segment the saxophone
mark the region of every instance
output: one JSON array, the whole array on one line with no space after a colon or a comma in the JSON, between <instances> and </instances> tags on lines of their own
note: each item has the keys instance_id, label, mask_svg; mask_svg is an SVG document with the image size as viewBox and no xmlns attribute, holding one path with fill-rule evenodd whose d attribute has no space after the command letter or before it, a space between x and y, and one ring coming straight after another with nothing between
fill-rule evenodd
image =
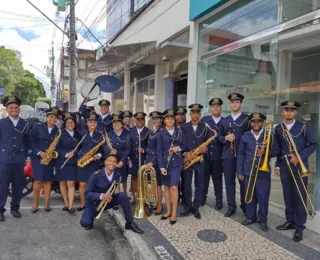
<instances>
[{"instance_id":1,"label":"saxophone","mask_svg":"<svg viewBox=\"0 0 320 260\"><path fill-rule=\"evenodd\" d=\"M186 170L187 169L194 164L198 162L201 163L203 160L203 154L201 151L203 148L208 146L217 136L217 131L213 130L212 130L214 133L214 135L208 138L207 141L206 141L190 152L190 159L185 161L183 165L182 170Z\"/></svg>"},{"instance_id":2,"label":"saxophone","mask_svg":"<svg viewBox=\"0 0 320 260\"><path fill-rule=\"evenodd\" d=\"M61 131L58 127L58 134L51 143L49 147L45 150L46 156L40 160L41 165L47 166L51 161L52 159L56 159L58 157L58 153L55 150L55 148L58 143L61 136Z\"/></svg>"},{"instance_id":3,"label":"saxophone","mask_svg":"<svg viewBox=\"0 0 320 260\"><path fill-rule=\"evenodd\" d=\"M104 136L102 136L102 141L100 142L88 152L84 155L77 161L77 165L79 168L83 168L85 167L92 162L96 160L95 159L94 156L100 147L104 144L106 140Z\"/></svg>"}]
</instances>

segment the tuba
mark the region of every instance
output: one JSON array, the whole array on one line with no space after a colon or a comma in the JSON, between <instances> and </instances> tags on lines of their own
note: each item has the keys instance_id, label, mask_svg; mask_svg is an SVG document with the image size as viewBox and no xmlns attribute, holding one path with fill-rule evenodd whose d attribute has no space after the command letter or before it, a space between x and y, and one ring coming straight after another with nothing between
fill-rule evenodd
<instances>
[{"instance_id":1,"label":"tuba","mask_svg":"<svg viewBox=\"0 0 320 260\"><path fill-rule=\"evenodd\" d=\"M254 170L256 159L257 161L257 152L260 146L258 143L256 146L254 157L252 164L245 196L245 203L248 204L252 202L253 197L256 185L256 183L259 171L270 172L269 165L268 167L270 146L271 141L272 127L272 123L267 123L266 127L265 128L264 137L261 146L266 147L264 158L262 165L260 165L261 161L261 156L259 156L258 163L256 168L255 175L253 182L252 189L251 186L251 182ZM249 191L251 187L251 192L249 197Z\"/></svg>"},{"instance_id":2,"label":"tuba","mask_svg":"<svg viewBox=\"0 0 320 260\"><path fill-rule=\"evenodd\" d=\"M151 213L150 207L156 204L157 200L159 199L157 195L157 185L156 172L154 168L152 166L151 168L146 166L147 165L144 165L139 168L138 175L138 193L136 201L136 203L134 211L134 217L137 218L141 218L148 217L152 214Z\"/></svg>"},{"instance_id":3,"label":"tuba","mask_svg":"<svg viewBox=\"0 0 320 260\"><path fill-rule=\"evenodd\" d=\"M99 143L88 152L81 158L77 161L77 165L79 168L83 168L85 167L92 162L95 161L94 156L97 152L100 147L104 144L106 140L105 139L103 135L102 137L102 141Z\"/></svg>"},{"instance_id":4,"label":"tuba","mask_svg":"<svg viewBox=\"0 0 320 260\"><path fill-rule=\"evenodd\" d=\"M185 170L192 166L194 164L198 162L201 163L203 160L203 153L201 153L201 151L203 148L208 146L217 136L217 131L213 130L212 130L214 133L215 134L207 139L207 140L192 151L191 151L190 155L190 159L185 161L183 165L182 170ZM207 126L208 128L208 125Z\"/></svg>"},{"instance_id":5,"label":"tuba","mask_svg":"<svg viewBox=\"0 0 320 260\"><path fill-rule=\"evenodd\" d=\"M46 155L45 157L41 159L40 163L45 166L49 165L52 159L56 159L58 157L58 153L55 150L55 148L58 143L61 136L61 131L58 127L58 134L51 143L49 147L45 150Z\"/></svg>"}]
</instances>

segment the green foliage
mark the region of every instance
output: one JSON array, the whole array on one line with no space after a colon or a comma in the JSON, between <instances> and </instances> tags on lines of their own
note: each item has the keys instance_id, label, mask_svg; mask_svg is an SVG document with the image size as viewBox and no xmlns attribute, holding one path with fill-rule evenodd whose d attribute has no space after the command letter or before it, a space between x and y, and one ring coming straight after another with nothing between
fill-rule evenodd
<instances>
[{"instance_id":1,"label":"green foliage","mask_svg":"<svg viewBox=\"0 0 320 260\"><path fill-rule=\"evenodd\" d=\"M0 88L5 88L5 96L13 93L17 96L22 100L22 104L27 104L33 106L36 101L38 97L45 97L45 91L42 83L35 78L34 74L28 71L23 69L22 63L19 59L20 53L12 50L7 49L0 45Z\"/></svg>"},{"instance_id":2,"label":"green foliage","mask_svg":"<svg viewBox=\"0 0 320 260\"><path fill-rule=\"evenodd\" d=\"M36 102L40 101L44 102L50 105L51 107L51 99L49 98L42 97L38 97L36 101L38 101Z\"/></svg>"}]
</instances>

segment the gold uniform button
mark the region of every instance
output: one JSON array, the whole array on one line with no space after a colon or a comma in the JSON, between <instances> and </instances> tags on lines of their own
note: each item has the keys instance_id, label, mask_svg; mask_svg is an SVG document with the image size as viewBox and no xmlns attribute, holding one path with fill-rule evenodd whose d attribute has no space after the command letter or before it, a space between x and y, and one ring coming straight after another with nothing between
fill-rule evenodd
<instances>
[{"instance_id":1,"label":"gold uniform button","mask_svg":"<svg viewBox=\"0 0 320 260\"><path fill-rule=\"evenodd\" d=\"M16 137L13 138L16 139Z\"/></svg>"},{"instance_id":2,"label":"gold uniform button","mask_svg":"<svg viewBox=\"0 0 320 260\"><path fill-rule=\"evenodd\" d=\"M16 147L16 145L13 145L13 147Z\"/></svg>"}]
</instances>

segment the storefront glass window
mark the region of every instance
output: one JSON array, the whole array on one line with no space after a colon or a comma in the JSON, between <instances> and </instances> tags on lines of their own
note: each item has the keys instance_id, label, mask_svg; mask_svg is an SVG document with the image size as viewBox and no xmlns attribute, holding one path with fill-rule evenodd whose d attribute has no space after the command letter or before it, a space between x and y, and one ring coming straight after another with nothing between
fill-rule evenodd
<instances>
[{"instance_id":1,"label":"storefront glass window","mask_svg":"<svg viewBox=\"0 0 320 260\"><path fill-rule=\"evenodd\" d=\"M213 97L219 97L224 100L223 111L223 116L230 114L229 102L227 96L232 92L238 92L245 96L242 111L247 114L257 111L267 115L267 121L273 123L273 128L283 121L281 102L291 99L300 102L303 106L299 109L298 120L308 123L312 128L317 137L319 132L320 74L320 44L316 39L320 39L320 33L317 29L317 25L310 22L263 40L241 48L198 62L197 91L197 102L204 105L204 115L209 115L208 101ZM316 177L320 172L316 170L317 158L316 153L309 158L309 165L312 176L309 180L308 190L312 199L315 190L320 188L314 186ZM270 201L283 204L282 186L279 178L272 177L272 188ZM274 168L274 159L272 165L272 172Z\"/></svg>"},{"instance_id":2,"label":"storefront glass window","mask_svg":"<svg viewBox=\"0 0 320 260\"><path fill-rule=\"evenodd\" d=\"M200 55L225 45L235 42L248 36L272 27L276 25L290 20L320 8L319 4L312 0L259 0L255 0L251 1L241 1L225 9L216 15L200 23L199 28L200 32L199 37L199 53Z\"/></svg>"}]
</instances>

